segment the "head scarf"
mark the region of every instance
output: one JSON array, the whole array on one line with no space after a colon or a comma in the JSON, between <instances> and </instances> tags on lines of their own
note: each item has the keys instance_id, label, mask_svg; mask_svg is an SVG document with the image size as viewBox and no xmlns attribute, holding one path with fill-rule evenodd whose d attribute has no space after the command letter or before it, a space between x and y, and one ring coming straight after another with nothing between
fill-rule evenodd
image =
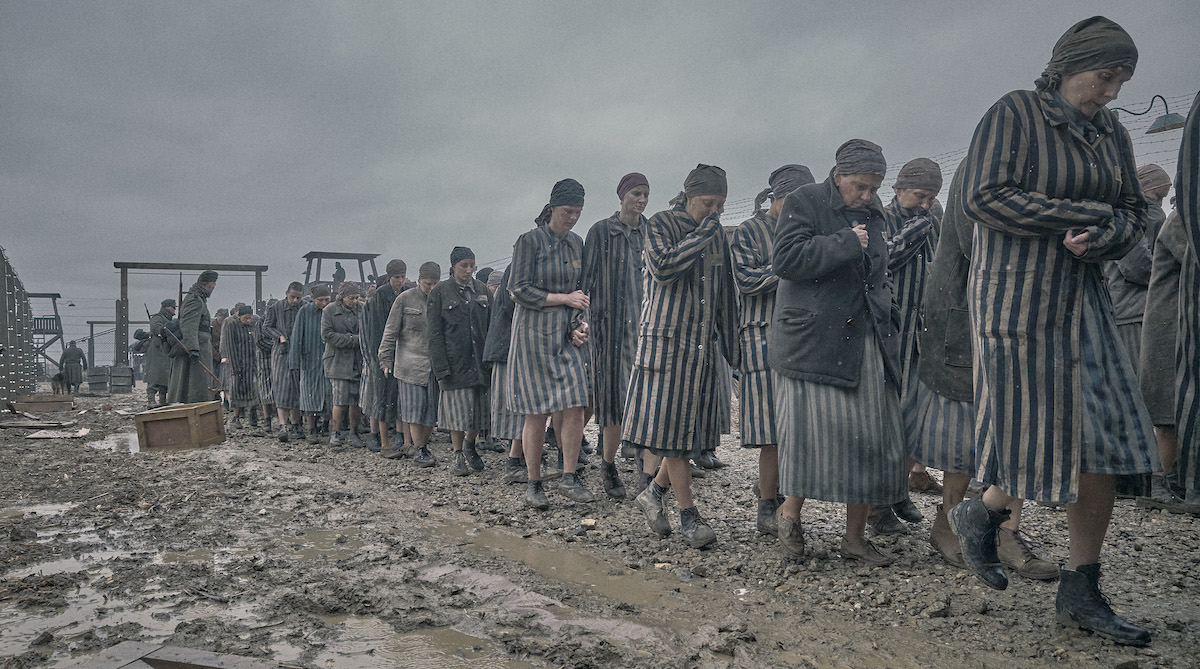
<instances>
[{"instance_id":1,"label":"head scarf","mask_svg":"<svg viewBox=\"0 0 1200 669\"><path fill-rule=\"evenodd\" d=\"M429 261L422 264L419 269L418 276L419 279L440 279L441 273L440 265L437 262Z\"/></svg>"},{"instance_id":2,"label":"head scarf","mask_svg":"<svg viewBox=\"0 0 1200 669\"><path fill-rule=\"evenodd\" d=\"M216 282L218 278L218 272L211 270L205 270L198 276L198 283L202 284L207 283Z\"/></svg>"},{"instance_id":3,"label":"head scarf","mask_svg":"<svg viewBox=\"0 0 1200 669\"><path fill-rule=\"evenodd\" d=\"M338 298L341 299L351 295L361 295L362 293L361 289L357 282L349 281L345 281L340 284L338 294Z\"/></svg>"},{"instance_id":4,"label":"head scarf","mask_svg":"<svg viewBox=\"0 0 1200 669\"><path fill-rule=\"evenodd\" d=\"M623 200L624 196L631 190L639 186L645 186L649 189L649 184L647 178L641 173L634 172L626 175L620 180L617 189L618 199Z\"/></svg>"},{"instance_id":5,"label":"head scarf","mask_svg":"<svg viewBox=\"0 0 1200 669\"><path fill-rule=\"evenodd\" d=\"M558 182L553 186L549 201L543 208L534 221L539 227L549 223L552 209L557 206L577 206L582 207L584 203L584 187L574 179L567 178Z\"/></svg>"},{"instance_id":6,"label":"head scarf","mask_svg":"<svg viewBox=\"0 0 1200 669\"><path fill-rule=\"evenodd\" d=\"M1171 178L1163 168L1156 164L1151 163L1138 168L1137 175L1140 184L1143 191L1147 191L1166 186L1172 186Z\"/></svg>"},{"instance_id":7,"label":"head scarf","mask_svg":"<svg viewBox=\"0 0 1200 669\"><path fill-rule=\"evenodd\" d=\"M494 271L488 276L486 284L489 287L496 286L500 285L504 275L504 271Z\"/></svg>"},{"instance_id":8,"label":"head scarf","mask_svg":"<svg viewBox=\"0 0 1200 669\"><path fill-rule=\"evenodd\" d=\"M386 266L386 277L401 276L405 276L407 269L406 263L402 260L398 259L393 259L388 262Z\"/></svg>"},{"instance_id":9,"label":"head scarf","mask_svg":"<svg viewBox=\"0 0 1200 669\"><path fill-rule=\"evenodd\" d=\"M1132 74L1138 59L1138 50L1131 37L1120 25L1102 16L1094 16L1077 23L1065 32L1054 45L1050 62L1035 83L1037 91L1058 90L1063 77L1087 71L1102 69L1127 69Z\"/></svg>"},{"instance_id":10,"label":"head scarf","mask_svg":"<svg viewBox=\"0 0 1200 669\"><path fill-rule=\"evenodd\" d=\"M810 170L805 166L797 164L790 164L779 167L770 174L768 181L768 187L762 191L756 196L754 204L755 211L759 211L768 196L777 199L783 198L803 185L811 184L816 181Z\"/></svg>"},{"instance_id":11,"label":"head scarf","mask_svg":"<svg viewBox=\"0 0 1200 669\"><path fill-rule=\"evenodd\" d=\"M169 298L161 301L161 307L165 308L168 307L176 307L176 300Z\"/></svg>"},{"instance_id":12,"label":"head scarf","mask_svg":"<svg viewBox=\"0 0 1200 669\"><path fill-rule=\"evenodd\" d=\"M475 254L469 247L456 246L452 251L450 258L450 263L452 267L465 259L475 259Z\"/></svg>"},{"instance_id":13,"label":"head scarf","mask_svg":"<svg viewBox=\"0 0 1200 669\"><path fill-rule=\"evenodd\" d=\"M327 297L331 296L331 290L329 286L323 283L313 285L310 291L313 298Z\"/></svg>"},{"instance_id":14,"label":"head scarf","mask_svg":"<svg viewBox=\"0 0 1200 669\"><path fill-rule=\"evenodd\" d=\"M228 317L229 313L228 309L221 308L217 310L214 316L215 318L222 319Z\"/></svg>"},{"instance_id":15,"label":"head scarf","mask_svg":"<svg viewBox=\"0 0 1200 669\"><path fill-rule=\"evenodd\" d=\"M886 173L886 162L881 147L869 141L861 139L851 139L839 147L835 155L836 164L833 170L835 174L873 174L883 177Z\"/></svg>"},{"instance_id":16,"label":"head scarf","mask_svg":"<svg viewBox=\"0 0 1200 669\"><path fill-rule=\"evenodd\" d=\"M480 281L486 283L491 275L494 271L494 269L490 267L484 267L477 272L475 278Z\"/></svg>"},{"instance_id":17,"label":"head scarf","mask_svg":"<svg viewBox=\"0 0 1200 669\"><path fill-rule=\"evenodd\" d=\"M905 164L900 170L895 183L892 189L923 189L935 191L940 191L943 183L943 178L940 166L932 160L927 158L916 158Z\"/></svg>"},{"instance_id":18,"label":"head scarf","mask_svg":"<svg viewBox=\"0 0 1200 669\"><path fill-rule=\"evenodd\" d=\"M243 315L247 315L252 313L252 308L248 305L242 305L237 308L237 314L239 317Z\"/></svg>"},{"instance_id":19,"label":"head scarf","mask_svg":"<svg viewBox=\"0 0 1200 669\"><path fill-rule=\"evenodd\" d=\"M677 196L669 202L673 205L683 205L689 198L707 195L727 196L728 185L725 171L719 167L702 164L698 164L688 175L685 179L683 189Z\"/></svg>"}]
</instances>

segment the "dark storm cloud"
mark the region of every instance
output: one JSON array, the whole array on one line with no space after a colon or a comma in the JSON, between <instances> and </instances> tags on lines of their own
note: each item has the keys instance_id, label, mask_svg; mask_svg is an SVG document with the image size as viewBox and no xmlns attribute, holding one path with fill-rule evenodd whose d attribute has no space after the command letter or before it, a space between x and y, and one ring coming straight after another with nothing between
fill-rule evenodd
<instances>
[{"instance_id":1,"label":"dark storm cloud","mask_svg":"<svg viewBox=\"0 0 1200 669\"><path fill-rule=\"evenodd\" d=\"M615 182L630 170L646 173L652 185L651 209L663 207L696 162L721 165L730 175L730 201L750 198L781 163L802 162L823 177L840 142L855 135L880 143L891 163L965 148L977 119L1002 93L1032 86L1060 32L1082 17L1102 12L1123 24L1137 41L1143 57L1120 102L1140 107L1154 93L1193 93L1197 21L1187 1L1158 3L910 4L881 12L874 3L843 3L819 11L791 2L751 3L71 3L11 2L0 5L0 82L6 114L0 129L0 240L28 287L91 300L94 319L110 314L117 289L114 259L268 264L266 292L277 294L304 269L300 255L314 249L376 252L417 265L428 259L445 264L453 245L472 245L481 263L509 256L514 238L531 225L555 180L572 176L588 188L584 221L600 220L616 209ZM177 289L174 277L137 276L133 284L133 313ZM222 306L251 297L252 281L232 278L213 297Z\"/></svg>"}]
</instances>

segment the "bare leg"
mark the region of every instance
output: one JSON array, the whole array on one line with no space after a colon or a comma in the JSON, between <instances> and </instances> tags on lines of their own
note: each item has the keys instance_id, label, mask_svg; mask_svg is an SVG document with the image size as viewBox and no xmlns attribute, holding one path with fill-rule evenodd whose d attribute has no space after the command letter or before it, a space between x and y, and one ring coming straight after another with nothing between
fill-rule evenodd
<instances>
[{"instance_id":1,"label":"bare leg","mask_svg":"<svg viewBox=\"0 0 1200 669\"><path fill-rule=\"evenodd\" d=\"M844 538L847 544L861 548L866 547L865 528L871 506L866 504L846 504L846 532Z\"/></svg>"},{"instance_id":2,"label":"bare leg","mask_svg":"<svg viewBox=\"0 0 1200 669\"><path fill-rule=\"evenodd\" d=\"M951 509L962 501L969 486L971 478L971 475L946 472L944 475L942 496L943 500L943 510L948 513Z\"/></svg>"},{"instance_id":3,"label":"bare leg","mask_svg":"<svg viewBox=\"0 0 1200 669\"><path fill-rule=\"evenodd\" d=\"M659 456L653 454L647 449L642 449L643 467L642 471L645 475L654 476L660 469L659 465L661 460Z\"/></svg>"},{"instance_id":4,"label":"bare leg","mask_svg":"<svg viewBox=\"0 0 1200 669\"><path fill-rule=\"evenodd\" d=\"M694 506L691 489L691 468L687 457L665 457L655 481L659 486L671 488L680 507L686 509Z\"/></svg>"},{"instance_id":5,"label":"bare leg","mask_svg":"<svg viewBox=\"0 0 1200 669\"><path fill-rule=\"evenodd\" d=\"M1172 470L1177 460L1179 448L1178 435L1175 427L1155 427L1154 430L1163 473L1168 472Z\"/></svg>"},{"instance_id":6,"label":"bare leg","mask_svg":"<svg viewBox=\"0 0 1200 669\"><path fill-rule=\"evenodd\" d=\"M603 461L610 464L614 463L616 455L620 447L622 429L621 425L608 426L603 428L603 439L604 445L602 457Z\"/></svg>"},{"instance_id":7,"label":"bare leg","mask_svg":"<svg viewBox=\"0 0 1200 669\"><path fill-rule=\"evenodd\" d=\"M465 443L469 443L474 444L478 437L479 432L476 430L471 430L464 433L464 439Z\"/></svg>"},{"instance_id":8,"label":"bare leg","mask_svg":"<svg viewBox=\"0 0 1200 669\"><path fill-rule=\"evenodd\" d=\"M584 407L573 407L555 413L558 420L556 431L559 445L563 453L564 474L569 473L575 473L577 469L584 422Z\"/></svg>"},{"instance_id":9,"label":"bare leg","mask_svg":"<svg viewBox=\"0 0 1200 669\"><path fill-rule=\"evenodd\" d=\"M778 460L778 447L774 445L760 447L758 456L760 499L774 499L778 494L779 475Z\"/></svg>"},{"instance_id":10,"label":"bare leg","mask_svg":"<svg viewBox=\"0 0 1200 669\"><path fill-rule=\"evenodd\" d=\"M1010 505L1015 498L1009 495L995 485L989 486L983 493L982 500L985 506L990 510L998 512L1002 511Z\"/></svg>"},{"instance_id":11,"label":"bare leg","mask_svg":"<svg viewBox=\"0 0 1200 669\"><path fill-rule=\"evenodd\" d=\"M508 457L513 458L519 458L523 457L523 439L513 439L511 442Z\"/></svg>"},{"instance_id":12,"label":"bare leg","mask_svg":"<svg viewBox=\"0 0 1200 669\"><path fill-rule=\"evenodd\" d=\"M1013 498L1013 501L1006 507L1010 510L1011 514L1008 520L1000 526L1014 532L1019 530L1023 509L1024 500Z\"/></svg>"},{"instance_id":13,"label":"bare leg","mask_svg":"<svg viewBox=\"0 0 1200 669\"><path fill-rule=\"evenodd\" d=\"M372 419L373 431L377 430L380 440L381 451L386 452L391 450L391 438L388 422L376 419Z\"/></svg>"},{"instance_id":14,"label":"bare leg","mask_svg":"<svg viewBox=\"0 0 1200 669\"><path fill-rule=\"evenodd\" d=\"M791 518L796 518L800 517L805 498L793 496L786 496L784 502L780 507L781 513L784 517Z\"/></svg>"},{"instance_id":15,"label":"bare leg","mask_svg":"<svg viewBox=\"0 0 1200 669\"><path fill-rule=\"evenodd\" d=\"M452 450L455 452L462 451L464 439L466 433L463 431L451 430L451 436Z\"/></svg>"},{"instance_id":16,"label":"bare leg","mask_svg":"<svg viewBox=\"0 0 1200 669\"><path fill-rule=\"evenodd\" d=\"M1081 473L1078 500L1067 505L1067 519L1070 542L1068 568L1074 570L1083 565L1098 563L1103 543L1111 518L1115 495L1115 477L1108 475Z\"/></svg>"},{"instance_id":17,"label":"bare leg","mask_svg":"<svg viewBox=\"0 0 1200 669\"><path fill-rule=\"evenodd\" d=\"M414 446L418 448L426 446L432 433L433 427L413 423L409 424L411 438Z\"/></svg>"},{"instance_id":18,"label":"bare leg","mask_svg":"<svg viewBox=\"0 0 1200 669\"><path fill-rule=\"evenodd\" d=\"M330 420L330 431L337 432L341 430L342 422L345 412L346 407L342 405L335 405L332 409L332 416Z\"/></svg>"},{"instance_id":19,"label":"bare leg","mask_svg":"<svg viewBox=\"0 0 1200 669\"><path fill-rule=\"evenodd\" d=\"M354 433L362 416L362 409L357 405L351 405L349 408L349 432Z\"/></svg>"},{"instance_id":20,"label":"bare leg","mask_svg":"<svg viewBox=\"0 0 1200 669\"><path fill-rule=\"evenodd\" d=\"M544 443L546 422L549 415L543 414L531 415L525 416L525 423L522 433L523 450L526 458L527 472L529 481L541 480L541 461Z\"/></svg>"}]
</instances>

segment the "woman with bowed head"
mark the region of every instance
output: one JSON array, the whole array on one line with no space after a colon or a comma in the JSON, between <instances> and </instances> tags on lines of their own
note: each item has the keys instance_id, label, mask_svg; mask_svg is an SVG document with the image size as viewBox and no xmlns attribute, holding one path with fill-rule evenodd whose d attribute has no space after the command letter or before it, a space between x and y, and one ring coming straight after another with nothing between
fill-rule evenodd
<instances>
[{"instance_id":1,"label":"woman with bowed head","mask_svg":"<svg viewBox=\"0 0 1200 669\"><path fill-rule=\"evenodd\" d=\"M525 501L532 508L544 510L550 507L542 484L541 457L547 419L556 416L558 441L563 453L564 468L557 490L573 502L589 502L595 499L576 475L589 387L587 368L588 315L589 299L579 288L584 241L572 230L583 210L585 189L572 178L555 183L550 198L535 221L538 227L521 235L514 246L512 262L507 270L509 293L515 305L508 361L508 409L515 414L524 415L523 443L528 479Z\"/></svg>"},{"instance_id":2,"label":"woman with bowed head","mask_svg":"<svg viewBox=\"0 0 1200 669\"><path fill-rule=\"evenodd\" d=\"M975 224L969 281L969 306L975 347L976 479L991 485L981 497L959 503L949 514L967 563L987 586L1003 590L1009 582L997 555L996 530L1008 518L1007 506L1013 498L1065 503L1070 547L1067 565L1061 572L1056 605L1059 623L1091 630L1125 645L1149 644L1149 630L1118 617L1099 590L1101 550L1113 509L1116 475L1148 473L1158 470L1151 420L1141 397L1133 366L1122 345L1102 276L1101 262L1121 257L1138 243L1147 223L1147 203L1140 190L1130 137L1107 106L1133 74L1139 52L1126 30L1099 15L1077 23L1059 39L1034 91L1016 91L1003 96L978 123L968 156L962 198L965 211Z\"/></svg>"}]
</instances>

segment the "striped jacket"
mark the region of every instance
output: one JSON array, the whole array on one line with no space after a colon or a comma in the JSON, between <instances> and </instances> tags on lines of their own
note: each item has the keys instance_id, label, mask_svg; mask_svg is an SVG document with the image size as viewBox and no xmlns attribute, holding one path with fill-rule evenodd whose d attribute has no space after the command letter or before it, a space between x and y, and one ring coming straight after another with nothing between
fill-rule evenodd
<instances>
[{"instance_id":1,"label":"striped jacket","mask_svg":"<svg viewBox=\"0 0 1200 669\"><path fill-rule=\"evenodd\" d=\"M771 260L776 220L767 217L766 212L759 211L736 229L730 246L734 280L739 293L739 334L743 372L754 372L767 370L767 331L774 309L779 278L772 270Z\"/></svg>"},{"instance_id":2,"label":"striped jacket","mask_svg":"<svg viewBox=\"0 0 1200 669\"><path fill-rule=\"evenodd\" d=\"M1200 174L1200 95L1197 95L1187 119L1180 151L1175 185L1177 195L1176 208L1187 236L1190 250L1189 259L1181 268L1179 296L1180 310L1180 329L1176 346L1177 358L1177 381L1178 393L1176 403L1177 428L1180 442L1179 471L1189 493L1200 490L1200 394L1197 390L1200 385L1200 286Z\"/></svg>"},{"instance_id":3,"label":"striped jacket","mask_svg":"<svg viewBox=\"0 0 1200 669\"><path fill-rule=\"evenodd\" d=\"M886 207L888 230L889 271L892 276L893 293L900 316L899 338L902 397L907 395L911 381L915 379L918 349L918 335L922 329L920 307L929 266L934 256L940 234L940 220L933 213L917 209L907 209L900 206L898 198L894 198Z\"/></svg>"},{"instance_id":4,"label":"striped jacket","mask_svg":"<svg viewBox=\"0 0 1200 669\"><path fill-rule=\"evenodd\" d=\"M592 390L598 424L602 426L619 424L623 417L623 407L627 388L621 362L632 358L643 295L643 256L646 219L639 215L640 224L635 229L621 222L618 213L590 227L584 245L580 289L590 296L589 319L590 332L589 343L592 355Z\"/></svg>"},{"instance_id":5,"label":"striped jacket","mask_svg":"<svg viewBox=\"0 0 1200 669\"><path fill-rule=\"evenodd\" d=\"M1099 136L1090 143L1072 126L1057 92L1015 91L998 100L978 124L969 151L961 197L968 216L976 223L970 273L971 320L974 333L974 381L977 411L976 448L978 462L998 461L1007 492L1023 498L1069 501L1076 497L1085 433L1098 427L1086 414L1085 364L1081 334L1087 295L1102 294L1100 261L1121 257L1139 241L1146 225L1147 205L1138 184L1132 146L1127 132L1105 108L1092 119ZM1121 443L1132 449L1144 449L1152 426L1141 424L1145 411L1133 379L1124 379L1106 400L1112 416L1124 417L1098 426L1121 434L1091 435L1088 439ZM1091 234L1086 253L1077 258L1063 244L1065 232L1086 229ZM1116 348L1114 323L1111 343L1106 333L1087 333L1089 339ZM1103 303L1101 318L1112 318L1109 306ZM1118 379L1125 374L1120 368L1112 373Z\"/></svg>"},{"instance_id":6,"label":"striped jacket","mask_svg":"<svg viewBox=\"0 0 1200 669\"><path fill-rule=\"evenodd\" d=\"M297 313L289 340L289 368L300 372L300 408L311 407L329 408L325 403L328 392L329 383L325 377L322 362L325 344L321 337L322 310L317 307L314 302L302 305Z\"/></svg>"},{"instance_id":7,"label":"striped jacket","mask_svg":"<svg viewBox=\"0 0 1200 669\"><path fill-rule=\"evenodd\" d=\"M725 233L716 216L698 224L680 207L655 214L646 224L644 295L637 348L625 406L623 438L639 445L664 450L687 450L714 445L719 439L716 374L723 373L717 357L718 350L734 369L741 365L737 341L737 309L729 248Z\"/></svg>"}]
</instances>

